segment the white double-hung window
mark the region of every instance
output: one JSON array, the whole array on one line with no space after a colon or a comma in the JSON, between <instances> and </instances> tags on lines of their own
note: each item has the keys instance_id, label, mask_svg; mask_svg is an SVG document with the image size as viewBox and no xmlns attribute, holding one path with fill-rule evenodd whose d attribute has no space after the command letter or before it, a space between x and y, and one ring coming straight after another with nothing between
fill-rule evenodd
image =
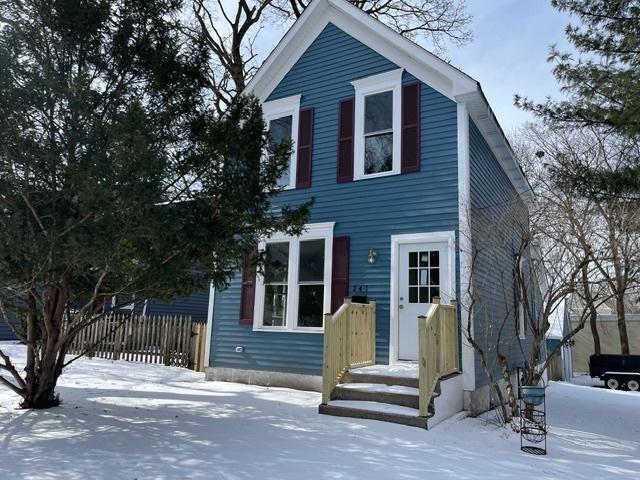
<instances>
[{"instance_id":1,"label":"white double-hung window","mask_svg":"<svg viewBox=\"0 0 640 480\"><path fill-rule=\"evenodd\" d=\"M401 96L402 68L368 77L351 82L355 89L354 164L354 180L397 174L400 173L401 155Z\"/></svg>"},{"instance_id":2,"label":"white double-hung window","mask_svg":"<svg viewBox=\"0 0 640 480\"><path fill-rule=\"evenodd\" d=\"M262 106L264 118L268 128L271 138L271 145L277 145L285 141L291 141L293 145L289 161L289 166L280 179L279 184L286 189L295 187L296 178L295 177L297 164L296 151L301 94L293 96L266 102Z\"/></svg>"},{"instance_id":3,"label":"white double-hung window","mask_svg":"<svg viewBox=\"0 0 640 480\"><path fill-rule=\"evenodd\" d=\"M254 314L254 330L301 331L307 332L322 331L324 313L329 312L331 304L331 268L333 233L333 222L306 225L303 235L295 237L278 234L260 243L260 249L266 253L267 260L263 273L257 275Z\"/></svg>"}]
</instances>

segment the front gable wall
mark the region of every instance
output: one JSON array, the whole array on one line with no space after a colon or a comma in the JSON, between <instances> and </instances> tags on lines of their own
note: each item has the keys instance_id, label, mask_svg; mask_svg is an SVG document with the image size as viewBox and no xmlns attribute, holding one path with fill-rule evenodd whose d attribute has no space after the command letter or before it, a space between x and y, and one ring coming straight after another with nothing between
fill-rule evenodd
<instances>
[{"instance_id":1,"label":"front gable wall","mask_svg":"<svg viewBox=\"0 0 640 480\"><path fill-rule=\"evenodd\" d=\"M420 138L421 168L420 172L342 183L336 181L338 134L338 106L340 100L354 95L352 81L399 67L330 23L284 77L267 99L272 100L301 94L301 108L311 107L315 109L311 188L284 191L273 202L275 207L285 204L297 204L315 197L310 223L335 222L334 236L350 236L350 285L368 288L368 297L377 301L377 355L380 362L387 362L389 343L390 265L390 235L422 232L458 230L457 130L457 104L427 85L421 84L421 127ZM269 332L252 331L251 327L239 325L240 297L240 277L227 290L216 293L210 366L316 374L321 374L323 335L311 333ZM372 265L366 261L371 247L378 251L377 261ZM402 82L409 83L417 80L405 71ZM235 353L235 346L245 346L244 353Z\"/></svg>"}]
</instances>

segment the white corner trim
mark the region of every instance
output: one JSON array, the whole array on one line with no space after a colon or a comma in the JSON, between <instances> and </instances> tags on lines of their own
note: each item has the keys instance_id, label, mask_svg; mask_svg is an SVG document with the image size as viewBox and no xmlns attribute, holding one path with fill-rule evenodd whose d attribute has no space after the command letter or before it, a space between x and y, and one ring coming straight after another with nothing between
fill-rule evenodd
<instances>
[{"instance_id":1,"label":"white corner trim","mask_svg":"<svg viewBox=\"0 0 640 480\"><path fill-rule=\"evenodd\" d=\"M400 68L379 74L370 76L351 82L355 90L354 154L354 181L400 174L401 168L401 136L402 76L404 69ZM393 151L392 169L388 171L365 175L364 170L364 156L365 150L364 133L365 99L368 95L391 91L393 96L392 115Z\"/></svg>"},{"instance_id":2,"label":"white corner trim","mask_svg":"<svg viewBox=\"0 0 640 480\"><path fill-rule=\"evenodd\" d=\"M204 366L209 368L210 364L211 340L212 338L213 322L215 299L215 288L212 282L210 284L209 299L208 308L207 323L206 338L205 351Z\"/></svg>"},{"instance_id":3,"label":"white corner trim","mask_svg":"<svg viewBox=\"0 0 640 480\"><path fill-rule=\"evenodd\" d=\"M268 129L270 121L287 116L292 116L292 129L291 134L292 148L290 157L289 172L289 184L284 186L284 189L294 189L296 185L297 159L297 148L299 125L299 117L301 94L291 96L263 103L262 107L264 119Z\"/></svg>"},{"instance_id":4,"label":"white corner trim","mask_svg":"<svg viewBox=\"0 0 640 480\"><path fill-rule=\"evenodd\" d=\"M305 225L303 233L299 236L292 236L281 233L275 234L268 238L261 241L258 248L264 251L267 243L284 241L289 242L289 263L287 283L288 284L287 313L286 326L282 327L263 326L264 305L264 294L265 290L264 277L259 272L256 276L256 283L254 305L254 317L253 330L264 332L311 333L322 333L324 328L297 327L298 313L298 269L300 250L300 241L313 240L325 240L324 280L324 295L323 304L324 312L329 312L331 308L331 282L333 251L333 233L335 222L324 222ZM291 268L292 264L296 268Z\"/></svg>"},{"instance_id":5,"label":"white corner trim","mask_svg":"<svg viewBox=\"0 0 640 480\"><path fill-rule=\"evenodd\" d=\"M475 390L475 351L473 347L468 341L465 334L470 302L472 258L472 243L470 217L471 201L470 186L469 115L465 103L457 103L457 133L458 155L458 196L459 216L458 243L460 275L460 296L459 307L461 323L462 367L463 375L463 388L470 391ZM473 335L473 322L471 328Z\"/></svg>"},{"instance_id":6,"label":"white corner trim","mask_svg":"<svg viewBox=\"0 0 640 480\"><path fill-rule=\"evenodd\" d=\"M390 280L390 316L389 363L398 363L398 306L399 302L398 281L399 255L400 245L418 243L446 243L448 247L449 290L454 296L456 291L455 248L455 231L440 231L436 232L431 232L391 235Z\"/></svg>"}]
</instances>

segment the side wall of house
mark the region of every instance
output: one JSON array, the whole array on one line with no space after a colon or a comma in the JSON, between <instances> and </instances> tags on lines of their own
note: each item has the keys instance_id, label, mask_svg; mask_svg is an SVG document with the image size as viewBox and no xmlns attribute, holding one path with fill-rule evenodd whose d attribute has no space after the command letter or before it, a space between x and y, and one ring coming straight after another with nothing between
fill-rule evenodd
<instances>
[{"instance_id":1,"label":"side wall of house","mask_svg":"<svg viewBox=\"0 0 640 480\"><path fill-rule=\"evenodd\" d=\"M504 355L508 356L512 367L523 365L530 345L529 340L518 338L518 327L517 293L514 282L513 268L522 233L528 222L527 209L481 133L471 119L469 123L470 151L470 189L471 201L470 210L472 245L472 260L471 277L474 302L474 335L478 343L490 353L488 357L490 366L495 374L501 377L495 350L501 325L499 348ZM487 384L488 380L478 355L476 355L476 389Z\"/></svg>"},{"instance_id":2,"label":"side wall of house","mask_svg":"<svg viewBox=\"0 0 640 480\"><path fill-rule=\"evenodd\" d=\"M0 318L0 341L15 340L16 338L12 331L3 318Z\"/></svg>"},{"instance_id":3,"label":"side wall of house","mask_svg":"<svg viewBox=\"0 0 640 480\"><path fill-rule=\"evenodd\" d=\"M147 311L147 315L190 315L193 321L201 322L205 322L207 319L209 300L210 287L207 287L191 295L180 297L171 301L163 301L155 299L148 300Z\"/></svg>"},{"instance_id":4,"label":"side wall of house","mask_svg":"<svg viewBox=\"0 0 640 480\"><path fill-rule=\"evenodd\" d=\"M398 68L388 60L336 27L329 24L289 72L271 95L270 100L301 94L301 107L315 107L311 188L285 191L274 202L276 207L288 203L297 204L313 197L315 201L310 222L335 222L334 236L350 236L350 287L365 288L370 299L377 301L377 361L387 363L389 352L390 258L390 235L434 231L456 231L458 226L457 189L457 108L455 103L423 83L421 90L421 172L411 173L345 183L336 183L336 171L339 101L355 94L351 81ZM216 292L210 360L210 366L309 374L321 374L323 334L253 331L251 326L239 325L241 287L239 277L224 292ZM377 249L378 257L373 265L368 263L367 256L371 248ZM403 74L403 83L416 81L409 72ZM244 351L236 353L235 346L244 346Z\"/></svg>"}]
</instances>

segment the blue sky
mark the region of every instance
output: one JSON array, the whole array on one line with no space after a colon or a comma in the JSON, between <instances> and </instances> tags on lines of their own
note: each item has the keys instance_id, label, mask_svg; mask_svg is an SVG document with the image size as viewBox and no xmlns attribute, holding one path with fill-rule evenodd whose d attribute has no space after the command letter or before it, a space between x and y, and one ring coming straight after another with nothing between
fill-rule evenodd
<instances>
[{"instance_id":1,"label":"blue sky","mask_svg":"<svg viewBox=\"0 0 640 480\"><path fill-rule=\"evenodd\" d=\"M551 72L553 65L546 61L551 44L556 44L563 50L570 50L564 35L564 29L571 19L566 14L562 14L552 8L549 0L466 0L469 13L473 16L472 27L474 38L472 42L461 47L449 47L446 55L452 63L479 81L503 129L508 133L524 122L533 118L530 114L519 109L513 105L513 95L517 93L542 101L548 95L558 98L561 94L558 85Z\"/></svg>"},{"instance_id":2,"label":"blue sky","mask_svg":"<svg viewBox=\"0 0 640 480\"><path fill-rule=\"evenodd\" d=\"M546 96L560 97L559 86L551 72L553 65L547 62L550 46L555 43L563 50L570 49L564 37L564 29L570 19L552 8L549 0L466 0L468 11L473 16L472 25L474 39L463 47L449 46L444 56L453 64L479 81L500 123L507 134L523 123L534 118L528 113L513 106L513 97L516 93L543 101ZM261 31L257 49L261 61L284 34L290 23L281 21L272 22Z\"/></svg>"}]
</instances>

